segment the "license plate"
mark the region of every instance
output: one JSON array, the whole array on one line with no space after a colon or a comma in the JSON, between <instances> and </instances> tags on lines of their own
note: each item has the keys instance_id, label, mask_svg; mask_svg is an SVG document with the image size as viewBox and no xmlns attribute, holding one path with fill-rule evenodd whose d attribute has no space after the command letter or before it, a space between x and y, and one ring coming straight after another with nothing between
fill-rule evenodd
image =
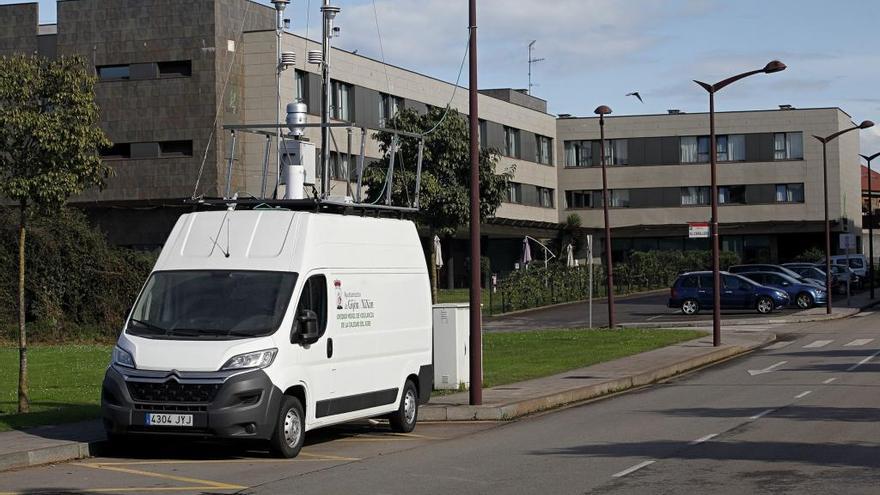
<instances>
[{"instance_id":1,"label":"license plate","mask_svg":"<svg viewBox=\"0 0 880 495\"><path fill-rule=\"evenodd\" d=\"M193 426L193 415L189 414L175 414L153 413L145 414L145 424L148 426L168 426L191 427Z\"/></svg>"}]
</instances>

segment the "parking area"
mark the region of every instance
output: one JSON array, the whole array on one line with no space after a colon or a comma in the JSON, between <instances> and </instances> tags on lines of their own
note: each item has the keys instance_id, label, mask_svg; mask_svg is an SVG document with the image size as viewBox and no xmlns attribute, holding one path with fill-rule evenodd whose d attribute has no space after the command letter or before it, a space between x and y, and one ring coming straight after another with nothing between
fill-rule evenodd
<instances>
[{"instance_id":1,"label":"parking area","mask_svg":"<svg viewBox=\"0 0 880 495\"><path fill-rule=\"evenodd\" d=\"M117 493L136 494L161 493L232 493L266 483L365 459L403 451L497 427L502 423L489 422L421 423L412 434L391 433L386 423L366 421L318 430L307 435L306 445L296 459L272 458L262 446L174 439L159 439L134 445L123 452L115 452L82 461L58 464L0 473L0 495L50 493L79 494Z\"/></svg>"}]
</instances>

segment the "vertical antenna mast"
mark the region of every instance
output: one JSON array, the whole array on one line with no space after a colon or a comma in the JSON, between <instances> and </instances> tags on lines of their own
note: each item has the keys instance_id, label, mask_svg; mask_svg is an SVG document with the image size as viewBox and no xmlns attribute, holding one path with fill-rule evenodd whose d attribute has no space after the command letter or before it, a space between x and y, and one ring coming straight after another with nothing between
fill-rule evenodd
<instances>
[{"instance_id":1,"label":"vertical antenna mast","mask_svg":"<svg viewBox=\"0 0 880 495\"><path fill-rule=\"evenodd\" d=\"M290 0L272 0L276 10L276 103L275 107L276 111L275 126L276 138L276 188L280 181L281 173L281 149L280 145L281 139L281 127L280 123L281 111L281 74L285 67L283 66L282 61L281 42L284 25L283 12ZM265 196L265 190L261 190L261 195ZM266 175L265 169L263 174Z\"/></svg>"},{"instance_id":2,"label":"vertical antenna mast","mask_svg":"<svg viewBox=\"0 0 880 495\"><path fill-rule=\"evenodd\" d=\"M532 40L528 45L528 83L527 94L531 95L531 90L534 85L532 83L532 64L535 63L540 62L545 60L545 58L533 58L532 55L533 48L537 40Z\"/></svg>"},{"instance_id":3,"label":"vertical antenna mast","mask_svg":"<svg viewBox=\"0 0 880 495\"><path fill-rule=\"evenodd\" d=\"M329 169L330 147L330 130L328 126L330 114L331 96L330 67L330 45L333 32L333 20L340 11L339 7L329 5L330 0L325 0L321 9L323 16L322 51L322 100L321 121L322 125L321 132L321 157L322 169L321 192L322 198L327 198L329 194L329 187L330 173Z\"/></svg>"}]
</instances>

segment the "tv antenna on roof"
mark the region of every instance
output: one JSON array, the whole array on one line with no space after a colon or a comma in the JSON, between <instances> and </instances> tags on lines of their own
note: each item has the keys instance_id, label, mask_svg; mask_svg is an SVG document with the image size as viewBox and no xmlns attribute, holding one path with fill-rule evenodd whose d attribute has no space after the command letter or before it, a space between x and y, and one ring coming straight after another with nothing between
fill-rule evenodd
<instances>
[{"instance_id":1,"label":"tv antenna on roof","mask_svg":"<svg viewBox=\"0 0 880 495\"><path fill-rule=\"evenodd\" d=\"M533 58L532 53L535 44L537 40L532 40L528 45L528 85L527 94L531 95L531 90L534 85L532 83L532 65L535 63L540 62L545 60L545 58Z\"/></svg>"}]
</instances>

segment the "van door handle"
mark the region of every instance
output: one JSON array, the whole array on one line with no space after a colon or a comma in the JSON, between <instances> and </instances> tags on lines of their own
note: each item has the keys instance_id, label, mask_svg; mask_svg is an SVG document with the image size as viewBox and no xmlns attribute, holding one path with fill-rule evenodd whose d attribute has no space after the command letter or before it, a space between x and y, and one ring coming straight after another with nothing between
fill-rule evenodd
<instances>
[{"instance_id":1,"label":"van door handle","mask_svg":"<svg viewBox=\"0 0 880 495\"><path fill-rule=\"evenodd\" d=\"M332 338L328 338L327 341L327 357L328 359L332 357L333 353L333 342Z\"/></svg>"}]
</instances>

